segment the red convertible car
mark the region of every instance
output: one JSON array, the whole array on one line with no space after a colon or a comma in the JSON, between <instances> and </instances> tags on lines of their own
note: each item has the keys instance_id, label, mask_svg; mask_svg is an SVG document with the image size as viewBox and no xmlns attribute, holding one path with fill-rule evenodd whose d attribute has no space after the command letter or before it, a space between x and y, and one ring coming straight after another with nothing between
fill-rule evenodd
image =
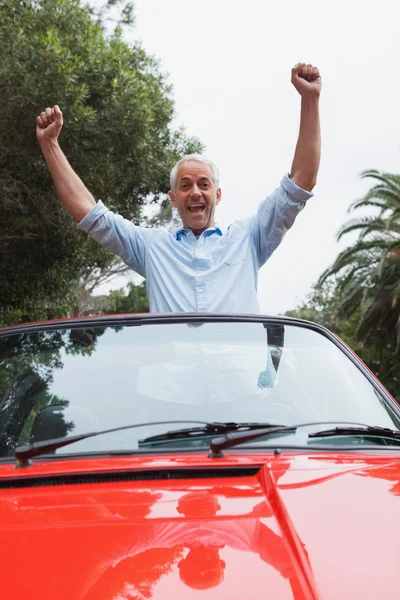
<instances>
[{"instance_id":1,"label":"red convertible car","mask_svg":"<svg viewBox=\"0 0 400 600\"><path fill-rule=\"evenodd\" d=\"M392 397L344 343L321 326L290 318L247 315L153 314L92 317L13 326L0 329L0 494L1 600L97 600L194 599L397 600L400 596L400 409Z\"/></svg>"}]
</instances>

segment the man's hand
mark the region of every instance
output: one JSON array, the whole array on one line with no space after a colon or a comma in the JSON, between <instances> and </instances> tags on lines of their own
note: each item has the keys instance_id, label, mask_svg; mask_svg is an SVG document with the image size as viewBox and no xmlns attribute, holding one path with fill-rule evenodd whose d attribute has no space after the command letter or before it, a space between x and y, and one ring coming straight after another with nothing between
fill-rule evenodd
<instances>
[{"instance_id":1,"label":"man's hand","mask_svg":"<svg viewBox=\"0 0 400 600\"><path fill-rule=\"evenodd\" d=\"M39 143L46 141L57 140L58 137L63 125L63 118L62 113L58 105L56 105L52 108L47 107L36 119L36 132Z\"/></svg>"},{"instance_id":2,"label":"man's hand","mask_svg":"<svg viewBox=\"0 0 400 600\"><path fill-rule=\"evenodd\" d=\"M292 74L291 81L301 96L301 106L300 129L294 157L290 174L293 181L300 187L311 192L316 183L319 166L321 146L320 133L319 110L319 98L321 90L321 79L318 68L310 64L298 63L292 70Z\"/></svg>"},{"instance_id":3,"label":"man's hand","mask_svg":"<svg viewBox=\"0 0 400 600\"><path fill-rule=\"evenodd\" d=\"M63 125L63 121L62 112L57 104L52 109L48 107L36 118L36 132L39 143L48 167L53 179L57 191L62 201L74 218L78 222L86 216L96 204L95 200L76 173L75 173L61 149L57 140Z\"/></svg>"},{"instance_id":4,"label":"man's hand","mask_svg":"<svg viewBox=\"0 0 400 600\"><path fill-rule=\"evenodd\" d=\"M321 90L322 83L318 68L310 64L298 63L293 68L291 74L291 82L302 97L319 97Z\"/></svg>"}]
</instances>

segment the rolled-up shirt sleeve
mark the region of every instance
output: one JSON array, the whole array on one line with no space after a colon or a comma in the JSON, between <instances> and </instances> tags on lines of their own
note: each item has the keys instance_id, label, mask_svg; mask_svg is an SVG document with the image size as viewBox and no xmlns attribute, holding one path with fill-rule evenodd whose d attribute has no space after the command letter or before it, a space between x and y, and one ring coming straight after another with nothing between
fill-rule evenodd
<instances>
[{"instance_id":1,"label":"rolled-up shirt sleeve","mask_svg":"<svg viewBox=\"0 0 400 600\"><path fill-rule=\"evenodd\" d=\"M104 247L122 258L126 264L132 268L141 275L145 277L145 250L147 239L152 230L136 226L130 221L119 215L114 213L105 207L100 199L94 208L78 223L77 227L87 233L95 240Z\"/></svg>"},{"instance_id":2,"label":"rolled-up shirt sleeve","mask_svg":"<svg viewBox=\"0 0 400 600\"><path fill-rule=\"evenodd\" d=\"M313 196L312 193L301 188L296 184L286 175L282 180L279 187L261 203L256 214L253 218L252 223L252 237L258 259L258 267L260 268L269 258L282 241L286 233L292 226L298 214L304 207L307 200Z\"/></svg>"}]
</instances>

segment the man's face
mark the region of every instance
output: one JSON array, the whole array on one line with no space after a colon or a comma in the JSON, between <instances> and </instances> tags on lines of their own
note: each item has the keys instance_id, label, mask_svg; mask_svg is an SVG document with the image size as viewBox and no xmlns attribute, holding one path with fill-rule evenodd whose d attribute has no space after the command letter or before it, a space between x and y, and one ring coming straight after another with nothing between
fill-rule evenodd
<instances>
[{"instance_id":1,"label":"man's face","mask_svg":"<svg viewBox=\"0 0 400 600\"><path fill-rule=\"evenodd\" d=\"M176 189L175 193L170 190L169 195L172 205L178 209L184 228L192 230L195 235L199 235L208 228L215 224L215 208L221 198L221 188L216 189L212 176L211 167L205 163L200 162L193 160L184 162L179 168L177 175Z\"/></svg>"}]
</instances>

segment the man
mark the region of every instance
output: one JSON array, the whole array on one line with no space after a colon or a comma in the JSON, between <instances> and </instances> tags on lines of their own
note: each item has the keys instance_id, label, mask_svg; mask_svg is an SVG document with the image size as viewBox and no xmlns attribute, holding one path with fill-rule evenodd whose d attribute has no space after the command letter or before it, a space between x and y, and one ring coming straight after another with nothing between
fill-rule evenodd
<instances>
[{"instance_id":1,"label":"man","mask_svg":"<svg viewBox=\"0 0 400 600\"><path fill-rule=\"evenodd\" d=\"M280 243L309 198L316 181L320 158L319 98L321 87L321 80L318 69L311 64L299 63L292 69L292 83L301 96L301 111L300 130L290 174L284 177L279 187L259 206L257 214L246 220L234 223L224 232L215 224L215 208L223 197L218 182L218 171L211 161L197 155L191 155L178 162L171 173L170 202L178 209L183 225L174 234L162 229L142 228L108 210L99 200L98 204L69 164L58 143L58 138L63 122L59 107L47 108L37 119L37 137L60 198L82 229L105 247L121 257L129 266L146 278L151 312L259 312L257 297L258 270L268 259Z\"/></svg>"},{"instance_id":2,"label":"man","mask_svg":"<svg viewBox=\"0 0 400 600\"><path fill-rule=\"evenodd\" d=\"M174 571L179 573L179 579L187 587L199 590L211 589L223 584L226 566L232 582L232 573L241 560L241 552L245 561L248 554L255 554L284 580L283 584L295 600L305 599L302 578L296 573L295 561L281 532L277 533L268 525L276 523L275 516L269 503L265 500L254 506L251 512L244 514L237 520L216 516L223 502L227 507L226 498L238 498L238 488L227 488L227 496L217 496L207 491L197 491L184 494L178 499L176 510L184 519L160 519L148 518L144 524L136 524L130 529L125 526L113 531L112 539L107 539L107 546L100 542L90 557L90 566L84 574L85 579L77 596L85 600L134 597L138 598L145 582L148 587L148 597L158 596L161 575ZM308 553L300 539L296 538L302 560L308 564ZM174 581L179 598L184 596L186 590ZM115 516L108 517L124 524L125 515ZM104 508L104 518L108 518ZM229 589L229 582L224 590Z\"/></svg>"}]
</instances>

